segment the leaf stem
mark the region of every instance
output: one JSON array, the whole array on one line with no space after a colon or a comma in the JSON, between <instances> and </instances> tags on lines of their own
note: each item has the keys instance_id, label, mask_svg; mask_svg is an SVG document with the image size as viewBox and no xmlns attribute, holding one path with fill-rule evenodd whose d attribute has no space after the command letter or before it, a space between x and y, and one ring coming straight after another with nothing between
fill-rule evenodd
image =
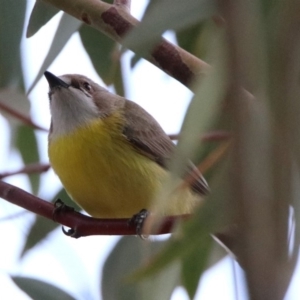
<instances>
[{"instance_id":1,"label":"leaf stem","mask_svg":"<svg viewBox=\"0 0 300 300\"><path fill-rule=\"evenodd\" d=\"M34 163L30 164L29 164L15 171L7 172L0 173L0 180L4 179L3 178L15 175L22 174L23 174L42 173L48 171L50 167L50 165L49 164Z\"/></svg>"}]
</instances>

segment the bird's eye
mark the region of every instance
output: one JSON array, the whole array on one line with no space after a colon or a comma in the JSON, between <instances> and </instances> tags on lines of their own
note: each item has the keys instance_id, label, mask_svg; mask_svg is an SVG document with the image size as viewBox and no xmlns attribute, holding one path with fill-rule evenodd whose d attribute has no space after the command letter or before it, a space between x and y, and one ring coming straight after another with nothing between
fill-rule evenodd
<instances>
[{"instance_id":1,"label":"bird's eye","mask_svg":"<svg viewBox=\"0 0 300 300\"><path fill-rule=\"evenodd\" d=\"M87 82L85 82L84 81L83 86L86 91L91 91L92 87L91 89L91 85Z\"/></svg>"}]
</instances>

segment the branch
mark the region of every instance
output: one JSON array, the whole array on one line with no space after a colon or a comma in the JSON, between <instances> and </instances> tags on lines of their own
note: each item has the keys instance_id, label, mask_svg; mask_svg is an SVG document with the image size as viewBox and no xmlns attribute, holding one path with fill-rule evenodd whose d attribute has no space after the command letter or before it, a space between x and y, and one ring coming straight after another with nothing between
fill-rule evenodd
<instances>
[{"instance_id":1,"label":"branch","mask_svg":"<svg viewBox=\"0 0 300 300\"><path fill-rule=\"evenodd\" d=\"M50 169L50 165L49 164L33 163L31 164L29 164L16 171L0 173L0 180L1 180L6 177L15 175L20 174L27 174L38 173L42 173L47 171Z\"/></svg>"},{"instance_id":2,"label":"branch","mask_svg":"<svg viewBox=\"0 0 300 300\"><path fill-rule=\"evenodd\" d=\"M218 130L210 132L209 132L205 134L201 137L201 140L204 142L211 142L227 140L231 137L231 135L228 131L222 130ZM177 140L180 138L180 134L168 134L169 138L173 140Z\"/></svg>"},{"instance_id":3,"label":"branch","mask_svg":"<svg viewBox=\"0 0 300 300\"><path fill-rule=\"evenodd\" d=\"M1 110L11 115L22 122L23 123L32 127L32 128L48 132L48 130L36 124L27 116L12 108L8 106L0 101L0 110Z\"/></svg>"},{"instance_id":4,"label":"branch","mask_svg":"<svg viewBox=\"0 0 300 300\"><path fill-rule=\"evenodd\" d=\"M112 39L120 43L122 43L123 38L131 29L139 24L139 21L132 16L129 12L115 5L113 5L97 0L42 0L62 10L105 34ZM205 62L201 60L179 47L161 38L161 41L153 50L150 58L143 56L143 57L186 86L190 87L193 80L202 75L211 67ZM138 51L134 47L131 50L136 53Z\"/></svg>"},{"instance_id":5,"label":"branch","mask_svg":"<svg viewBox=\"0 0 300 300\"><path fill-rule=\"evenodd\" d=\"M200 174L204 174L207 172L218 163L219 163L228 151L228 149L230 145L230 140L219 145L214 151L210 152L208 156L193 170L189 173L187 175L184 179L184 180L181 184L181 188L183 188L191 186L194 184L198 177L198 172L202 173Z\"/></svg>"},{"instance_id":6,"label":"branch","mask_svg":"<svg viewBox=\"0 0 300 300\"><path fill-rule=\"evenodd\" d=\"M129 12L130 12L131 2L131 0L114 0L114 5L126 10Z\"/></svg>"},{"instance_id":7,"label":"branch","mask_svg":"<svg viewBox=\"0 0 300 300\"><path fill-rule=\"evenodd\" d=\"M56 213L57 207L53 204L39 198L21 189L0 180L0 197L12 203L51 220L55 217L55 221L63 225L70 227L76 233L71 237L79 237L93 235L136 235L136 228L128 223L129 219L101 219L93 218L71 210L60 210ZM150 234L154 235L170 233L174 225L179 220L188 218L188 215L183 215L179 216L173 216L165 217L160 226L159 229L154 232L150 232Z\"/></svg>"}]
</instances>

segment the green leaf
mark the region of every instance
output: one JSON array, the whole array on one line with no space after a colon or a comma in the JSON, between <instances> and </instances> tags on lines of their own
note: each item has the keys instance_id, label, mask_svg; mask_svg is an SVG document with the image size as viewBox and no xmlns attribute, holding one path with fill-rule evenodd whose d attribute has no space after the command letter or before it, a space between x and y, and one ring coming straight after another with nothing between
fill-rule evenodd
<instances>
[{"instance_id":1,"label":"green leaf","mask_svg":"<svg viewBox=\"0 0 300 300\"><path fill-rule=\"evenodd\" d=\"M225 47L222 34L214 40L211 46L213 58L215 62L213 67L204 79L199 83L198 81L195 91L195 95L192 100L187 111L182 127L180 137L175 152L174 158L171 163L171 171L180 177L183 176L186 168L185 162L189 159L194 160L199 150L201 143L199 138L215 123L220 114L221 104L224 99L227 87L227 58L224 52Z\"/></svg>"},{"instance_id":2,"label":"green leaf","mask_svg":"<svg viewBox=\"0 0 300 300\"><path fill-rule=\"evenodd\" d=\"M15 111L27 118L30 118L30 103L28 99L24 93L20 92L15 89L7 88L3 89L0 89L0 103L1 103ZM11 126L22 125L24 124L21 120L2 110L0 110L2 115L8 120Z\"/></svg>"},{"instance_id":3,"label":"green leaf","mask_svg":"<svg viewBox=\"0 0 300 300\"><path fill-rule=\"evenodd\" d=\"M178 40L178 45L190 53L196 56L206 60L209 58L211 41L215 38L216 34L220 29L213 20L207 20L207 21L199 23L187 28L185 28L176 32L177 42Z\"/></svg>"},{"instance_id":4,"label":"green leaf","mask_svg":"<svg viewBox=\"0 0 300 300\"><path fill-rule=\"evenodd\" d=\"M211 239L210 235L216 226L216 217L220 204L210 199L198 210L194 217L184 223L181 228L180 233L176 234L170 239L166 245L152 260L148 262L147 266L142 269L137 271L134 275L134 278L138 278L141 276L151 276L182 257L185 257L191 254L196 247L200 253L201 247L205 247L209 239Z\"/></svg>"},{"instance_id":5,"label":"green leaf","mask_svg":"<svg viewBox=\"0 0 300 300\"><path fill-rule=\"evenodd\" d=\"M201 24L196 24L190 27L185 28L176 32L177 42L178 40L178 45L183 48L187 51L193 54L194 54L199 35L200 35L203 29L204 25L203 23L199 23Z\"/></svg>"},{"instance_id":6,"label":"green leaf","mask_svg":"<svg viewBox=\"0 0 300 300\"><path fill-rule=\"evenodd\" d=\"M49 67L61 51L67 43L73 33L77 31L81 24L80 21L65 13L64 13L61 19L57 29L51 45L47 55L35 79L29 89L27 93L29 94L35 86L43 74L45 70Z\"/></svg>"},{"instance_id":7,"label":"green leaf","mask_svg":"<svg viewBox=\"0 0 300 300\"><path fill-rule=\"evenodd\" d=\"M181 276L183 285L186 289L191 299L193 299L195 295L198 286L199 280L203 272L206 270L209 258L213 243L213 241L209 236L198 249L198 247L193 247L193 250L187 255L182 257L182 267Z\"/></svg>"},{"instance_id":8,"label":"green leaf","mask_svg":"<svg viewBox=\"0 0 300 300\"><path fill-rule=\"evenodd\" d=\"M21 64L20 48L26 9L26 1L20 0L15 0L13 1L0 1L0 38L1 42L0 53L0 87L23 87L22 67Z\"/></svg>"},{"instance_id":9,"label":"green leaf","mask_svg":"<svg viewBox=\"0 0 300 300\"><path fill-rule=\"evenodd\" d=\"M37 215L37 216L34 223L33 224L27 237L26 242L23 248L21 253L21 257L29 250L33 248L40 242L44 239L54 230L58 227L58 224L53 221L47 219L43 217Z\"/></svg>"},{"instance_id":10,"label":"green leaf","mask_svg":"<svg viewBox=\"0 0 300 300\"><path fill-rule=\"evenodd\" d=\"M110 300L135 299L149 300L152 299L161 299L159 300L169 299L174 289L179 283L179 266L178 262L171 265L160 273L155 276L134 283L128 281L128 274L131 274L133 270L137 269L142 263L146 261L163 246L166 242L154 242L144 241L136 237L128 236L121 239L110 254L106 261L103 269L102 288L102 295L103 299Z\"/></svg>"},{"instance_id":11,"label":"green leaf","mask_svg":"<svg viewBox=\"0 0 300 300\"><path fill-rule=\"evenodd\" d=\"M35 134L33 129L27 126L22 125L18 127L16 135L16 140L15 145L20 152L22 158L25 165L30 163L34 163L39 162L39 155L37 141ZM34 174L30 174L29 177L33 194L37 194L39 188L40 180L40 174L36 173Z\"/></svg>"},{"instance_id":12,"label":"green leaf","mask_svg":"<svg viewBox=\"0 0 300 300\"><path fill-rule=\"evenodd\" d=\"M130 67L133 69L136 65L142 58L142 57L136 54L134 54L131 59L130 62Z\"/></svg>"},{"instance_id":13,"label":"green leaf","mask_svg":"<svg viewBox=\"0 0 300 300\"><path fill-rule=\"evenodd\" d=\"M37 0L31 13L26 35L27 38L31 37L36 33L38 32L41 27L45 25L48 21L60 11L59 9L48 3L38 0Z\"/></svg>"},{"instance_id":14,"label":"green leaf","mask_svg":"<svg viewBox=\"0 0 300 300\"><path fill-rule=\"evenodd\" d=\"M13 277L11 277L15 284L33 299L54 300L75 300L75 298L59 288L52 285L43 281L27 277L11 276Z\"/></svg>"},{"instance_id":15,"label":"green leaf","mask_svg":"<svg viewBox=\"0 0 300 300\"><path fill-rule=\"evenodd\" d=\"M278 0L263 0L259 2L262 9L262 11L266 17L266 18L270 16L270 14L274 13L274 11L278 3L280 3L280 1Z\"/></svg>"},{"instance_id":16,"label":"green leaf","mask_svg":"<svg viewBox=\"0 0 300 300\"><path fill-rule=\"evenodd\" d=\"M122 65L120 61L118 61L118 62L115 66L114 86L115 89L117 94L121 96L125 97L126 93L125 92L125 88L123 75L122 70Z\"/></svg>"},{"instance_id":17,"label":"green leaf","mask_svg":"<svg viewBox=\"0 0 300 300\"><path fill-rule=\"evenodd\" d=\"M65 189L63 187L53 198L51 202L53 203L58 199L60 199L65 204L72 207L77 211L81 211L82 209L81 207L77 205L77 203L73 201L67 193Z\"/></svg>"},{"instance_id":18,"label":"green leaf","mask_svg":"<svg viewBox=\"0 0 300 300\"><path fill-rule=\"evenodd\" d=\"M133 278L135 279L153 276L158 272L177 261L181 261L182 269L181 268L182 281L191 297L195 293L198 281L205 270L214 264L224 256L224 252L216 254L216 252L211 234L218 232L227 224L231 224L232 219L230 202L232 198L231 190L228 185L229 177L228 175L229 163L222 165L219 169L219 173L211 184L212 192L201 207L199 207L191 219L182 223L178 230L173 235L160 252L151 259L146 262L145 266L134 273ZM193 274L188 274L188 270L194 264L191 270Z\"/></svg>"},{"instance_id":19,"label":"green leaf","mask_svg":"<svg viewBox=\"0 0 300 300\"><path fill-rule=\"evenodd\" d=\"M161 1L157 1L152 5L149 6L143 18L142 23L128 34L124 40L124 46L133 49L140 54L144 53L151 50L155 43L157 43L162 33L169 29L179 30L197 23L200 21L209 17L216 11L216 5L214 0L189 0L185 1L175 0L163 0Z\"/></svg>"},{"instance_id":20,"label":"green leaf","mask_svg":"<svg viewBox=\"0 0 300 300\"><path fill-rule=\"evenodd\" d=\"M135 278L142 276L152 276L164 268L177 260L181 260L183 281L187 289L189 294L192 298L196 290L198 281L201 275L209 263L209 259L213 243L211 234L218 231L220 226L226 220L230 219L226 204L227 195L224 189L220 195L218 188L212 182L211 186L212 192L201 207L197 211L192 219L182 224L182 228L176 235L176 232L164 248L154 259L150 261L147 268L143 268L135 274ZM224 98L227 85L226 76L226 56L220 52L223 40L219 37L214 48L218 53L214 53L216 61L213 69L202 82L201 86L197 87L195 96L188 110L183 126L182 134L176 150L177 152L171 166L175 173L181 175L181 172L185 170L185 163L181 163L192 157L198 152L199 142L199 138L211 125L219 114L220 105ZM192 263L194 258L196 264L193 268L193 275L196 276L192 281L188 274L188 269ZM221 178L228 178L228 173L224 174L216 171L215 174L220 174ZM171 181L165 188L166 191L173 186ZM160 196L165 198L164 189ZM213 180L218 180L218 176ZM199 256L195 255L198 251Z\"/></svg>"},{"instance_id":21,"label":"green leaf","mask_svg":"<svg viewBox=\"0 0 300 300\"><path fill-rule=\"evenodd\" d=\"M44 239L54 230L60 225L53 221L52 221L40 216L37 216L28 234L25 245L24 246L21 255L22 256L29 250L31 249ZM52 202L54 203L57 199L61 199L65 204L69 206L74 207L74 209L80 211L81 209L75 202L70 199L65 190L66 189L61 189L53 198Z\"/></svg>"},{"instance_id":22,"label":"green leaf","mask_svg":"<svg viewBox=\"0 0 300 300\"><path fill-rule=\"evenodd\" d=\"M116 48L116 43L107 37L102 33L87 25L83 25L80 29L79 32L83 45L89 56L95 69L106 85L112 84L114 75L113 73L114 65L118 63L118 59L113 60L113 52Z\"/></svg>"}]
</instances>

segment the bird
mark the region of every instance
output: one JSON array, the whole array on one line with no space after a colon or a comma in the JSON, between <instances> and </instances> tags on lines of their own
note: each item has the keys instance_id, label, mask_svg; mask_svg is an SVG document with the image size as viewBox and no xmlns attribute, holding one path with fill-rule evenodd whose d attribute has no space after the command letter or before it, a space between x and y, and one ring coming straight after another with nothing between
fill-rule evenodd
<instances>
[{"instance_id":1,"label":"bird","mask_svg":"<svg viewBox=\"0 0 300 300\"><path fill-rule=\"evenodd\" d=\"M58 77L46 70L44 74L49 84L49 97L51 122L48 139L48 153L51 166L69 195L80 207L93 217L100 218L130 218L142 209L151 210L156 195L170 175L169 162L174 151L175 145L156 120L145 110L134 102L112 93L83 75L67 74ZM159 204L160 214L165 215L178 215L191 213L197 205L202 202L203 197L209 190L207 182L192 162L187 162L187 169L193 172L195 179L191 185L176 189L170 195L170 199Z\"/></svg>"}]
</instances>

